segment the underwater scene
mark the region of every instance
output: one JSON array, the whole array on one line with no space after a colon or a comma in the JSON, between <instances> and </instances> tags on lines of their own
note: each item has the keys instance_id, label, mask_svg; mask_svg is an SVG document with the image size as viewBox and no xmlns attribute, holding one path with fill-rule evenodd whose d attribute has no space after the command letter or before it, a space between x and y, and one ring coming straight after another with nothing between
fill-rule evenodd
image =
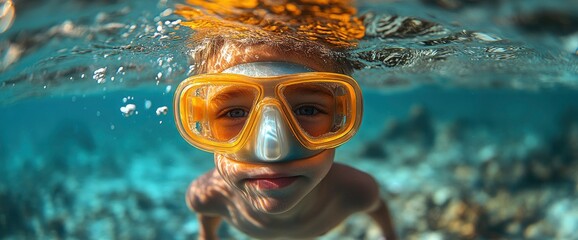
<instances>
[{"instance_id":1,"label":"underwater scene","mask_svg":"<svg viewBox=\"0 0 578 240\"><path fill-rule=\"evenodd\" d=\"M209 38L230 38L245 43L296 41L315 46L334 46L328 55L348 64L363 93L363 120L354 138L337 148L335 160L373 175L391 212L398 239L578 239L578 0L382 0L345 1L341 0L255 0L238 2L227 0L98 0L0 0L0 198L0 239L196 239L201 228L195 214L186 206L185 195L191 182L214 167L213 155L191 146L177 131L173 99L178 83L195 74L203 60L194 55L199 43ZM354 214L319 239L381 239L379 228L366 214ZM221 239L254 239L224 222L217 231ZM306 49L302 46L295 46L295 53Z\"/></svg>"}]
</instances>

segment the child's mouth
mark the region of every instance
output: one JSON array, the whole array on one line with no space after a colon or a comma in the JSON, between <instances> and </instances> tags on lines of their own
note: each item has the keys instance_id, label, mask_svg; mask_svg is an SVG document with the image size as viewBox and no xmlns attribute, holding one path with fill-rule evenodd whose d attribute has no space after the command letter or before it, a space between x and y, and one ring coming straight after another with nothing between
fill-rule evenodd
<instances>
[{"instance_id":1,"label":"child's mouth","mask_svg":"<svg viewBox=\"0 0 578 240\"><path fill-rule=\"evenodd\" d=\"M257 188L262 189L278 189L286 187L290 185L296 181L299 177L300 176L290 176L288 177L265 177L251 178L246 180L248 184L251 184L256 186Z\"/></svg>"}]
</instances>

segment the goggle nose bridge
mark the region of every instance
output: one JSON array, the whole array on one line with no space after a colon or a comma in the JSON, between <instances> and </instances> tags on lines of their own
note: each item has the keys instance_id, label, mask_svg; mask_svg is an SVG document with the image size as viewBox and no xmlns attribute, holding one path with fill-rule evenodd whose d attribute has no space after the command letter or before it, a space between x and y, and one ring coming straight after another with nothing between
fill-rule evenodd
<instances>
[{"instance_id":1,"label":"goggle nose bridge","mask_svg":"<svg viewBox=\"0 0 578 240\"><path fill-rule=\"evenodd\" d=\"M267 108L272 106L281 116L281 120L288 126L295 137L301 142L300 136L297 136L297 130L294 121L292 121L290 114L292 114L290 108L284 104L282 100L278 98L280 96L275 97L271 97L264 95L262 98L257 100L258 101L251 110L251 114L260 114L255 119L259 121L254 121L252 126L249 128L247 128L247 131L255 131L259 124L262 120L262 112L266 110Z\"/></svg>"}]
</instances>

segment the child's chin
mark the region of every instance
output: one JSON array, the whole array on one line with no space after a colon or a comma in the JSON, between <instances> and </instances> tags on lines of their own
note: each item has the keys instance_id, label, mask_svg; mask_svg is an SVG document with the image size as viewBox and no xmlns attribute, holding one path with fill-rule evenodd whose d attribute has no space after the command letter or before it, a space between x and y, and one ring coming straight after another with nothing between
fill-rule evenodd
<instances>
[{"instance_id":1,"label":"child's chin","mask_svg":"<svg viewBox=\"0 0 578 240\"><path fill-rule=\"evenodd\" d=\"M261 198L254 199L252 203L253 207L260 212L273 215L282 214L287 212L296 206L299 201L294 199L293 201L285 199L271 198L259 197Z\"/></svg>"},{"instance_id":2,"label":"child's chin","mask_svg":"<svg viewBox=\"0 0 578 240\"><path fill-rule=\"evenodd\" d=\"M288 186L277 189L271 189L261 188L252 184L245 185L245 192L244 196L246 201L251 204L254 208L260 212L270 214L282 214L292 209L300 203L311 190L313 188L304 178L300 178Z\"/></svg>"}]
</instances>

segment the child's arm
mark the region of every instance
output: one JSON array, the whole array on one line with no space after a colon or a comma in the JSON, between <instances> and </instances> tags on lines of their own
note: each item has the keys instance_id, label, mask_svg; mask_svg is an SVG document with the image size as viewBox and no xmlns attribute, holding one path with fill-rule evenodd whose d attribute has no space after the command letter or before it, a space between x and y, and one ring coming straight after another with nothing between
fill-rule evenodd
<instances>
[{"instance_id":1,"label":"child's arm","mask_svg":"<svg viewBox=\"0 0 578 240\"><path fill-rule=\"evenodd\" d=\"M397 238L393 224L393 220L386 204L380 197L380 189L378 184L375 179L366 173L345 165L336 163L332 169L331 174L329 178L334 180L329 184L340 186L334 191L342 191L343 195L345 198L343 205L351 208L353 212L362 211L366 213L377 223L381 230L384 238L387 240L397 240ZM342 176L348 176L347 178L343 178Z\"/></svg>"},{"instance_id":2,"label":"child's arm","mask_svg":"<svg viewBox=\"0 0 578 240\"><path fill-rule=\"evenodd\" d=\"M206 215L198 214L198 219L200 227L199 230L199 234L198 239L201 240L212 240L219 239L217 235L217 231L219 226L221 222L221 217L215 216L210 216Z\"/></svg>"},{"instance_id":3,"label":"child's arm","mask_svg":"<svg viewBox=\"0 0 578 240\"><path fill-rule=\"evenodd\" d=\"M383 200L379 199L379 204L376 209L368 213L371 217L379 226L382 232L382 233L386 240L397 240L397 238L389 210L387 206Z\"/></svg>"},{"instance_id":4,"label":"child's arm","mask_svg":"<svg viewBox=\"0 0 578 240\"><path fill-rule=\"evenodd\" d=\"M224 199L222 189L227 189L223 187L224 183L218 175L217 171L212 170L196 179L190 186L186 195L186 201L188 208L197 213L197 217L199 224L199 234L198 239L203 240L207 240L218 239L217 231L222 219L221 218L222 210L227 208L222 201Z\"/></svg>"}]
</instances>

